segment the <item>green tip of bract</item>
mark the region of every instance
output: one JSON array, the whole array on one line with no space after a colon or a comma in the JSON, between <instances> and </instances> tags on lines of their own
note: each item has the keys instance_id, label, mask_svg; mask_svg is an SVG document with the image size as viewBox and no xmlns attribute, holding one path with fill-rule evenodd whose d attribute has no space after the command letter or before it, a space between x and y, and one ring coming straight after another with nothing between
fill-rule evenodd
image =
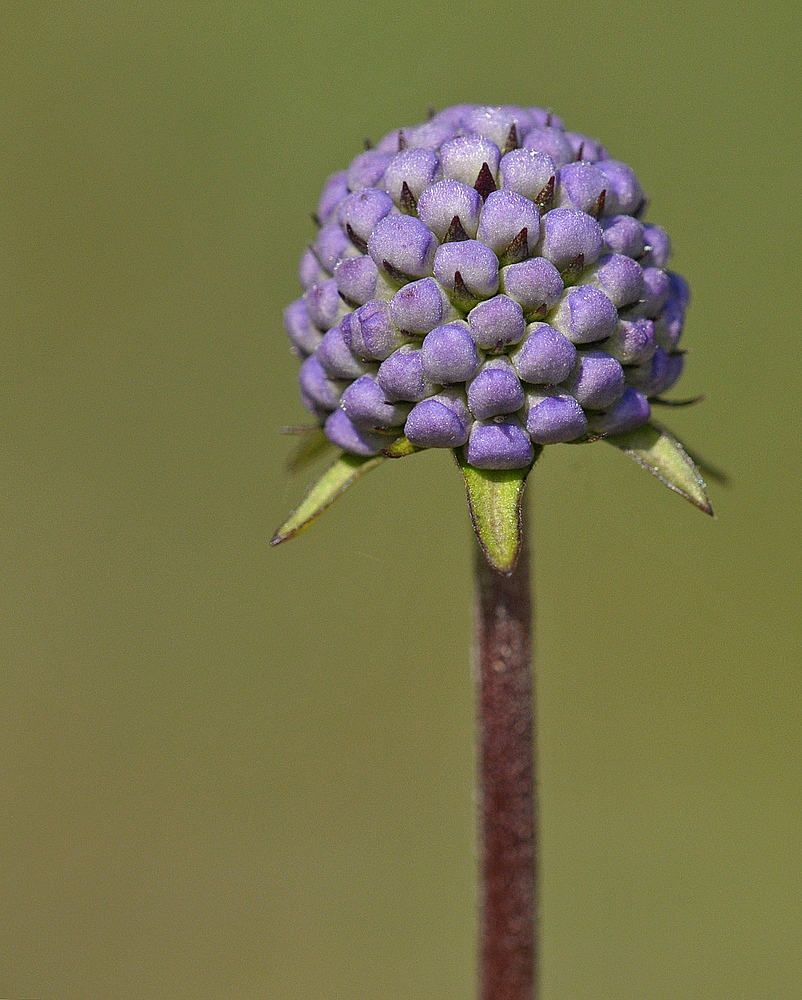
<instances>
[{"instance_id":1,"label":"green tip of bract","mask_svg":"<svg viewBox=\"0 0 802 1000\"><path fill-rule=\"evenodd\" d=\"M705 513L712 516L713 512L709 499L705 482L698 467L680 442L666 429L653 422L628 433L608 436L605 440L614 445L651 473L670 489L680 494Z\"/></svg>"},{"instance_id":2,"label":"green tip of bract","mask_svg":"<svg viewBox=\"0 0 802 1000\"><path fill-rule=\"evenodd\" d=\"M358 479L384 461L384 456L365 457L343 452L312 486L298 506L272 537L270 544L275 546L295 536L307 527L315 520Z\"/></svg>"},{"instance_id":3,"label":"green tip of bract","mask_svg":"<svg viewBox=\"0 0 802 1000\"><path fill-rule=\"evenodd\" d=\"M510 575L515 569L522 539L521 506L526 479L542 448L537 448L534 462L528 468L507 470L485 470L474 467L465 460L461 450L455 453L464 478L470 513L475 533L488 563L496 571L504 575Z\"/></svg>"}]
</instances>

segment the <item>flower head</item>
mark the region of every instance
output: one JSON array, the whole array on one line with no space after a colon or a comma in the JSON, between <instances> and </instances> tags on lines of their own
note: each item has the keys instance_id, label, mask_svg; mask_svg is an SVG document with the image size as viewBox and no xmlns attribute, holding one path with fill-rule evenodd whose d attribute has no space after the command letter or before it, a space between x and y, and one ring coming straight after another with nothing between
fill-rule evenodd
<instances>
[{"instance_id":1,"label":"flower head","mask_svg":"<svg viewBox=\"0 0 802 1000\"><path fill-rule=\"evenodd\" d=\"M520 483L544 445L622 437L650 424L651 408L680 378L685 360L679 346L689 294L685 280L665 269L671 246L663 228L645 220L647 201L635 173L590 137L566 130L560 119L540 108L456 106L435 114L427 123L391 132L326 182L317 208L318 238L302 256L299 274L305 293L285 310L285 327L300 365L300 398L332 444L360 460L430 448L457 448L462 465L488 472L520 471Z\"/></svg>"}]
</instances>

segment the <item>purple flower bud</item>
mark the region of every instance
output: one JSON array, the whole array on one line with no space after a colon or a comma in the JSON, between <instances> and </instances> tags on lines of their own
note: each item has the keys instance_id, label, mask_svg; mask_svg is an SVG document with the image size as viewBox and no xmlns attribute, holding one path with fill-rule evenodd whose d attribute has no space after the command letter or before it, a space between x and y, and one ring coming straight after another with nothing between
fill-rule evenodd
<instances>
[{"instance_id":1,"label":"purple flower bud","mask_svg":"<svg viewBox=\"0 0 802 1000\"><path fill-rule=\"evenodd\" d=\"M500 275L500 285L503 292L522 306L525 316L544 315L558 300L564 288L562 277L552 263L541 256L502 268Z\"/></svg>"},{"instance_id":2,"label":"purple flower bud","mask_svg":"<svg viewBox=\"0 0 802 1000\"><path fill-rule=\"evenodd\" d=\"M301 365L298 376L301 389L303 393L321 407L330 410L337 406L342 392L342 386L329 379L321 364L315 356L309 356Z\"/></svg>"},{"instance_id":3,"label":"purple flower bud","mask_svg":"<svg viewBox=\"0 0 802 1000\"><path fill-rule=\"evenodd\" d=\"M669 298L655 323L655 335L658 342L670 352L676 348L682 335L684 324L684 309L678 300Z\"/></svg>"},{"instance_id":4,"label":"purple flower bud","mask_svg":"<svg viewBox=\"0 0 802 1000\"><path fill-rule=\"evenodd\" d=\"M361 430L355 426L342 409L336 408L326 420L324 428L327 437L336 445L348 452L364 456L370 456L380 453L388 444L390 440L386 435L373 432L365 429Z\"/></svg>"},{"instance_id":5,"label":"purple flower bud","mask_svg":"<svg viewBox=\"0 0 802 1000\"><path fill-rule=\"evenodd\" d=\"M368 256L356 256L341 260L335 269L333 276L341 297L349 304L356 306L363 305L371 299L389 299L396 290L378 270L373 260Z\"/></svg>"},{"instance_id":6,"label":"purple flower bud","mask_svg":"<svg viewBox=\"0 0 802 1000\"><path fill-rule=\"evenodd\" d=\"M438 247L434 259L434 274L440 284L460 297L464 295L477 299L487 298L495 294L498 289L498 261L493 251L484 244L474 240L463 241L443 244Z\"/></svg>"},{"instance_id":7,"label":"purple flower bud","mask_svg":"<svg viewBox=\"0 0 802 1000\"><path fill-rule=\"evenodd\" d=\"M462 127L466 118L475 110L477 106L470 104L464 103L451 106L435 114L432 122L450 126L455 130Z\"/></svg>"},{"instance_id":8,"label":"purple flower bud","mask_svg":"<svg viewBox=\"0 0 802 1000\"><path fill-rule=\"evenodd\" d=\"M577 160L583 160L591 163L595 163L600 160L609 158L606 149L596 140L580 133L567 131L564 135L569 142Z\"/></svg>"},{"instance_id":9,"label":"purple flower bud","mask_svg":"<svg viewBox=\"0 0 802 1000\"><path fill-rule=\"evenodd\" d=\"M477 468L498 470L524 468L532 463L534 456L534 450L530 438L516 419L509 419L474 423L471 429L466 454L467 462Z\"/></svg>"},{"instance_id":10,"label":"purple flower bud","mask_svg":"<svg viewBox=\"0 0 802 1000\"><path fill-rule=\"evenodd\" d=\"M511 129L515 125L518 136L534 126L530 116L525 114L521 109L515 109L508 107L491 107L475 107L466 113L463 119L463 126L466 132L478 134L492 141L499 149L503 149L509 137Z\"/></svg>"},{"instance_id":11,"label":"purple flower bud","mask_svg":"<svg viewBox=\"0 0 802 1000\"><path fill-rule=\"evenodd\" d=\"M383 136L373 147L380 152L393 155L403 148L403 144L407 137L407 132L412 130L409 128L397 128ZM400 139L403 134L404 138Z\"/></svg>"},{"instance_id":12,"label":"purple flower bud","mask_svg":"<svg viewBox=\"0 0 802 1000\"><path fill-rule=\"evenodd\" d=\"M550 317L550 323L575 344L591 343L605 339L614 333L618 319L617 310L607 296L599 289L589 285L583 285L567 289L556 309Z\"/></svg>"},{"instance_id":13,"label":"purple flower bud","mask_svg":"<svg viewBox=\"0 0 802 1000\"><path fill-rule=\"evenodd\" d=\"M403 207L402 190L405 184L416 201L425 189L434 181L438 174L440 166L439 159L435 153L428 149L408 148L396 154L385 171L383 185L397 205Z\"/></svg>"},{"instance_id":14,"label":"purple flower bud","mask_svg":"<svg viewBox=\"0 0 802 1000\"><path fill-rule=\"evenodd\" d=\"M569 375L576 361L576 348L563 334L545 323L535 322L528 326L524 340L510 355L513 366L521 379L528 383L556 385L564 381Z\"/></svg>"},{"instance_id":15,"label":"purple flower bud","mask_svg":"<svg viewBox=\"0 0 802 1000\"><path fill-rule=\"evenodd\" d=\"M524 196L509 190L497 190L488 195L482 207L477 236L479 240L489 246L496 254L501 255L525 232L521 248L522 257L527 257L538 241L540 226L540 216L534 204Z\"/></svg>"},{"instance_id":16,"label":"purple flower bud","mask_svg":"<svg viewBox=\"0 0 802 1000\"><path fill-rule=\"evenodd\" d=\"M432 278L425 278L418 281L409 283L397 291L391 300L390 305L392 319L398 328L411 334L424 334L457 316L443 288Z\"/></svg>"},{"instance_id":17,"label":"purple flower bud","mask_svg":"<svg viewBox=\"0 0 802 1000\"><path fill-rule=\"evenodd\" d=\"M593 414L589 419L589 427L592 432L606 435L624 433L635 429L641 426L649 420L651 413L649 401L644 394L634 388L628 387L619 399L608 410L600 414Z\"/></svg>"},{"instance_id":18,"label":"purple flower bud","mask_svg":"<svg viewBox=\"0 0 802 1000\"><path fill-rule=\"evenodd\" d=\"M337 208L340 203L348 194L347 171L340 171L330 176L325 183L317 207L317 217L323 225L328 224L335 217Z\"/></svg>"},{"instance_id":19,"label":"purple flower bud","mask_svg":"<svg viewBox=\"0 0 802 1000\"><path fill-rule=\"evenodd\" d=\"M588 425L586 415L574 397L566 393L555 390L526 392L526 428L533 442L545 445L573 441L586 433Z\"/></svg>"},{"instance_id":20,"label":"purple flower bud","mask_svg":"<svg viewBox=\"0 0 802 1000\"><path fill-rule=\"evenodd\" d=\"M465 234L472 238L476 235L482 199L474 188L453 180L445 180L433 184L422 193L418 201L418 217L442 242L452 227L452 221L457 217Z\"/></svg>"},{"instance_id":21,"label":"purple flower bud","mask_svg":"<svg viewBox=\"0 0 802 1000\"><path fill-rule=\"evenodd\" d=\"M529 149L515 149L503 156L499 166L500 184L502 188L518 193L534 202L556 174L556 166L548 154Z\"/></svg>"},{"instance_id":22,"label":"purple flower bud","mask_svg":"<svg viewBox=\"0 0 802 1000\"><path fill-rule=\"evenodd\" d=\"M644 193L634 172L629 166L620 161L607 159L599 161L596 165L607 177L607 191L605 201L605 212L609 215L623 214L630 215L636 214L641 207L645 199Z\"/></svg>"},{"instance_id":23,"label":"purple flower bud","mask_svg":"<svg viewBox=\"0 0 802 1000\"><path fill-rule=\"evenodd\" d=\"M427 379L423 373L422 355L420 349L410 345L404 345L382 362L377 375L378 382L388 400L392 402L403 401L418 402L435 394L439 387Z\"/></svg>"},{"instance_id":24,"label":"purple flower bud","mask_svg":"<svg viewBox=\"0 0 802 1000\"><path fill-rule=\"evenodd\" d=\"M363 375L348 385L344 391L340 400L340 406L355 426L368 429L388 429L401 426L405 421L410 409L408 405L399 404L388 400L374 377L370 375Z\"/></svg>"},{"instance_id":25,"label":"purple flower bud","mask_svg":"<svg viewBox=\"0 0 802 1000\"><path fill-rule=\"evenodd\" d=\"M557 179L556 204L560 207L574 208L595 215L599 215L599 206L604 204L600 197L606 190L607 178L600 170L587 162L571 162L560 168Z\"/></svg>"},{"instance_id":26,"label":"purple flower bud","mask_svg":"<svg viewBox=\"0 0 802 1000\"><path fill-rule=\"evenodd\" d=\"M646 267L642 269L643 275L643 288L639 302L629 311L641 316L652 319L657 317L665 304L670 290L670 281L667 274L664 270L652 267Z\"/></svg>"},{"instance_id":27,"label":"purple flower bud","mask_svg":"<svg viewBox=\"0 0 802 1000\"><path fill-rule=\"evenodd\" d=\"M615 333L605 344L604 350L624 365L641 364L649 359L654 354L656 347L654 325L650 319L639 319L632 321L621 320Z\"/></svg>"},{"instance_id":28,"label":"purple flower bud","mask_svg":"<svg viewBox=\"0 0 802 1000\"><path fill-rule=\"evenodd\" d=\"M327 330L338 323L347 310L339 295L335 280L330 278L318 283L308 290L305 297L308 314L315 326L322 330Z\"/></svg>"},{"instance_id":29,"label":"purple flower bud","mask_svg":"<svg viewBox=\"0 0 802 1000\"><path fill-rule=\"evenodd\" d=\"M350 328L351 313L343 319L341 324L332 328L325 334L316 351L315 356L329 377L337 379L355 379L371 370L371 365L358 359L350 350L346 343L343 333L343 326Z\"/></svg>"},{"instance_id":30,"label":"purple flower bud","mask_svg":"<svg viewBox=\"0 0 802 1000\"><path fill-rule=\"evenodd\" d=\"M591 216L577 209L558 208L546 213L542 220L541 239L541 254L552 262L561 271L573 266L589 266L597 260L601 252L603 244L603 234L598 222Z\"/></svg>"},{"instance_id":31,"label":"purple flower bud","mask_svg":"<svg viewBox=\"0 0 802 1000\"><path fill-rule=\"evenodd\" d=\"M533 122L533 128L555 128L564 131L565 125L562 119L557 115L553 111L537 107L531 107L525 110L527 110Z\"/></svg>"},{"instance_id":32,"label":"purple flower bud","mask_svg":"<svg viewBox=\"0 0 802 1000\"><path fill-rule=\"evenodd\" d=\"M304 251L300 261L298 274L301 285L306 290L320 281L325 280L328 276L321 267L316 256L310 248Z\"/></svg>"},{"instance_id":33,"label":"purple flower bud","mask_svg":"<svg viewBox=\"0 0 802 1000\"><path fill-rule=\"evenodd\" d=\"M347 173L348 186L351 192L364 188L376 187L382 178L391 158L390 154L374 149L370 149L355 158L352 162Z\"/></svg>"},{"instance_id":34,"label":"purple flower bud","mask_svg":"<svg viewBox=\"0 0 802 1000\"><path fill-rule=\"evenodd\" d=\"M600 223L603 233L605 246L610 252L624 254L633 258L640 258L644 251L643 223L629 215L615 215L600 219Z\"/></svg>"},{"instance_id":35,"label":"purple flower bud","mask_svg":"<svg viewBox=\"0 0 802 1000\"><path fill-rule=\"evenodd\" d=\"M368 242L369 253L378 266L387 269L387 265L396 273L413 278L420 278L431 274L437 242L434 236L419 219L403 215L390 215L378 222Z\"/></svg>"},{"instance_id":36,"label":"purple flower bud","mask_svg":"<svg viewBox=\"0 0 802 1000\"><path fill-rule=\"evenodd\" d=\"M371 300L353 313L350 330L350 348L357 357L366 360L384 360L406 341L405 337L392 321L389 304L381 300Z\"/></svg>"},{"instance_id":37,"label":"purple flower bud","mask_svg":"<svg viewBox=\"0 0 802 1000\"><path fill-rule=\"evenodd\" d=\"M323 227L319 232L314 245L315 253L321 265L330 276L339 260L346 256L353 255L356 251L348 236L337 223L332 223Z\"/></svg>"},{"instance_id":38,"label":"purple flower bud","mask_svg":"<svg viewBox=\"0 0 802 1000\"><path fill-rule=\"evenodd\" d=\"M648 222L644 227L644 238L646 250L642 258L642 264L661 268L665 266L671 251L670 240L665 230L660 226Z\"/></svg>"},{"instance_id":39,"label":"purple flower bud","mask_svg":"<svg viewBox=\"0 0 802 1000\"><path fill-rule=\"evenodd\" d=\"M445 390L415 405L407 418L404 430L406 437L416 446L426 448L455 448L467 443L472 419L462 392L458 390Z\"/></svg>"},{"instance_id":40,"label":"purple flower bud","mask_svg":"<svg viewBox=\"0 0 802 1000\"><path fill-rule=\"evenodd\" d=\"M572 395L582 407L593 409L605 409L621 396L624 388L624 370L619 362L603 351L579 352L574 368L568 378L563 382L561 387Z\"/></svg>"},{"instance_id":41,"label":"purple flower bud","mask_svg":"<svg viewBox=\"0 0 802 1000\"><path fill-rule=\"evenodd\" d=\"M296 350L303 356L313 354L322 339L322 334L314 325L309 317L305 298L300 298L291 303L284 311L284 325L291 342Z\"/></svg>"},{"instance_id":42,"label":"purple flower bud","mask_svg":"<svg viewBox=\"0 0 802 1000\"><path fill-rule=\"evenodd\" d=\"M477 419L487 419L498 415L514 413L524 405L524 394L519 380L512 366L506 356L486 361L478 373L468 384L468 404L471 411Z\"/></svg>"},{"instance_id":43,"label":"purple flower bud","mask_svg":"<svg viewBox=\"0 0 802 1000\"><path fill-rule=\"evenodd\" d=\"M387 192L374 188L365 188L351 194L339 205L338 212L339 229L341 233L350 229L361 243L363 249L377 223L392 212L394 205L393 200Z\"/></svg>"},{"instance_id":44,"label":"purple flower bud","mask_svg":"<svg viewBox=\"0 0 802 1000\"><path fill-rule=\"evenodd\" d=\"M690 289L686 281L679 274L669 271L667 273L670 284L671 292L672 297L677 299L685 309L688 307L690 300Z\"/></svg>"},{"instance_id":45,"label":"purple flower bud","mask_svg":"<svg viewBox=\"0 0 802 1000\"><path fill-rule=\"evenodd\" d=\"M566 137L564 132L556 128L546 126L528 131L523 143L524 148L531 149L547 154L558 168L573 161L575 155L570 143Z\"/></svg>"},{"instance_id":46,"label":"purple flower bud","mask_svg":"<svg viewBox=\"0 0 802 1000\"><path fill-rule=\"evenodd\" d=\"M638 389L649 397L657 396L671 388L680 376L684 366L684 356L680 354L669 354L659 345L651 359L638 367L628 368L626 372L626 381L628 385Z\"/></svg>"},{"instance_id":47,"label":"purple flower bud","mask_svg":"<svg viewBox=\"0 0 802 1000\"><path fill-rule=\"evenodd\" d=\"M421 349L423 370L424 374L431 382L446 385L467 381L475 375L481 365L481 358L467 324L463 321L455 321L434 329L424 337Z\"/></svg>"},{"instance_id":48,"label":"purple flower bud","mask_svg":"<svg viewBox=\"0 0 802 1000\"><path fill-rule=\"evenodd\" d=\"M443 144L453 138L455 134L455 129L444 121L430 121L405 132L409 147L436 151L440 149Z\"/></svg>"},{"instance_id":49,"label":"purple flower bud","mask_svg":"<svg viewBox=\"0 0 802 1000\"><path fill-rule=\"evenodd\" d=\"M467 321L474 341L481 348L497 353L512 344L518 343L524 335L525 325L521 306L512 299L504 295L497 295L491 299L481 302L468 314Z\"/></svg>"},{"instance_id":50,"label":"purple flower bud","mask_svg":"<svg viewBox=\"0 0 802 1000\"><path fill-rule=\"evenodd\" d=\"M598 286L617 308L635 303L640 299L644 285L642 270L638 263L627 256L619 254L608 254L602 256L592 271L583 273L583 280Z\"/></svg>"},{"instance_id":51,"label":"purple flower bud","mask_svg":"<svg viewBox=\"0 0 802 1000\"><path fill-rule=\"evenodd\" d=\"M498 146L482 136L469 135L458 137L445 143L440 150L440 155L444 178L452 180L457 180L471 187L475 184L485 162L495 178L501 156Z\"/></svg>"}]
</instances>

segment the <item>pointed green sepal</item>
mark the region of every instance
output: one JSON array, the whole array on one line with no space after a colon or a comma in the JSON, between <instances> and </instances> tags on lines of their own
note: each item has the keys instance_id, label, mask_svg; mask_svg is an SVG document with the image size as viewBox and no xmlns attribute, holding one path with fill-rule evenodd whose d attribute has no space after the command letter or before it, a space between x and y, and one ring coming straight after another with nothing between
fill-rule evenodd
<instances>
[{"instance_id":1,"label":"pointed green sepal","mask_svg":"<svg viewBox=\"0 0 802 1000\"><path fill-rule=\"evenodd\" d=\"M317 518L356 481L385 460L383 455L365 457L343 452L339 457L312 486L300 504L281 527L276 532L270 542L273 546L293 537L310 525Z\"/></svg>"},{"instance_id":2,"label":"pointed green sepal","mask_svg":"<svg viewBox=\"0 0 802 1000\"><path fill-rule=\"evenodd\" d=\"M481 547L490 566L499 573L509 576L515 568L522 539L521 506L525 482L534 462L528 468L509 470L485 470L469 465L460 450L454 452L464 478L470 513L474 529ZM537 449L535 460L542 449Z\"/></svg>"},{"instance_id":3,"label":"pointed green sepal","mask_svg":"<svg viewBox=\"0 0 802 1000\"><path fill-rule=\"evenodd\" d=\"M288 473L295 474L303 470L327 454L336 450L336 446L328 439L322 429L318 427L306 430L300 435L300 439L288 458L285 466Z\"/></svg>"},{"instance_id":4,"label":"pointed green sepal","mask_svg":"<svg viewBox=\"0 0 802 1000\"><path fill-rule=\"evenodd\" d=\"M423 450L411 442L404 436L399 436L388 448L383 449L382 453L385 457L393 459L407 457L420 451Z\"/></svg>"},{"instance_id":5,"label":"pointed green sepal","mask_svg":"<svg viewBox=\"0 0 802 1000\"><path fill-rule=\"evenodd\" d=\"M684 497L705 513L713 515L705 482L697 466L681 444L669 431L657 424L651 422L631 432L608 436L605 440L621 450L650 472L666 486Z\"/></svg>"}]
</instances>

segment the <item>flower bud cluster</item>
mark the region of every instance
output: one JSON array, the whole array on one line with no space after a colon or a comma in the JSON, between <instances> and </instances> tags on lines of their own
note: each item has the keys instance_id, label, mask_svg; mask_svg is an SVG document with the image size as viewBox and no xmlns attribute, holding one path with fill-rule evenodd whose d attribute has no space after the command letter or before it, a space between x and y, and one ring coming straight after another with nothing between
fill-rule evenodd
<instances>
[{"instance_id":1,"label":"flower bud cluster","mask_svg":"<svg viewBox=\"0 0 802 1000\"><path fill-rule=\"evenodd\" d=\"M285 310L285 327L301 364L299 379L303 404L321 422L329 439L346 451L366 456L378 453L403 434L418 448L465 448L468 463L483 469L523 468L533 461L534 446L576 441L635 429L650 418L650 401L672 387L682 372L683 356L678 346L689 296L685 280L665 269L670 245L664 229L642 220L647 200L633 171L591 138L566 130L560 119L540 108L456 106L436 114L426 123L390 133L326 182L315 217L320 226L316 241L302 256L299 274L305 293Z\"/></svg>"}]
</instances>

